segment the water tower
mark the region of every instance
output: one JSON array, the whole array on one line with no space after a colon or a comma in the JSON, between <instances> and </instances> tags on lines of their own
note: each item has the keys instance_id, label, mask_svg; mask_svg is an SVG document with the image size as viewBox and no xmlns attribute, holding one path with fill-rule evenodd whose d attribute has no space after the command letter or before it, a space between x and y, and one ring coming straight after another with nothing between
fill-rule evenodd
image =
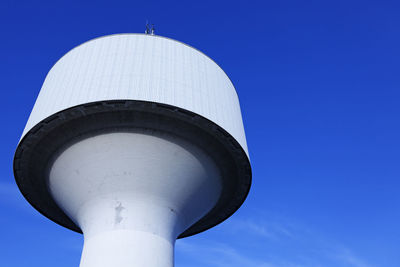
<instances>
[{"instance_id":1,"label":"water tower","mask_svg":"<svg viewBox=\"0 0 400 267\"><path fill-rule=\"evenodd\" d=\"M173 267L174 244L176 239L193 235L215 226L233 214L245 200L251 184L251 170L238 97L230 79L214 61L201 52L181 42L152 34L115 34L94 39L76 47L61 58L51 69L44 82L16 151L14 161L14 174L20 190L29 203L48 218L65 227L84 234L84 244L80 267Z\"/></svg>"}]
</instances>

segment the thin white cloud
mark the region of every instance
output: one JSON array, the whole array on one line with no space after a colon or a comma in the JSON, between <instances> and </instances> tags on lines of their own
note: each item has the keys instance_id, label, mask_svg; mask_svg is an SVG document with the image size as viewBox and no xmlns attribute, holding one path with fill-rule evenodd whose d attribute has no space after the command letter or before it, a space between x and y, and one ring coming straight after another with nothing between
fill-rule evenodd
<instances>
[{"instance_id":1,"label":"thin white cloud","mask_svg":"<svg viewBox=\"0 0 400 267\"><path fill-rule=\"evenodd\" d=\"M19 190L17 185L13 183L8 183L0 182L0 204L13 207L25 212L26 213L37 215L38 213L29 204L24 198L20 191Z\"/></svg>"},{"instance_id":2,"label":"thin white cloud","mask_svg":"<svg viewBox=\"0 0 400 267\"><path fill-rule=\"evenodd\" d=\"M0 183L0 201L4 203L11 203L20 202L20 201L22 198L22 196L18 189L17 185L16 184L8 183Z\"/></svg>"},{"instance_id":3,"label":"thin white cloud","mask_svg":"<svg viewBox=\"0 0 400 267\"><path fill-rule=\"evenodd\" d=\"M224 229L233 233L239 232L259 238L262 238L270 240L276 240L289 238L293 237L292 229L288 224L284 224L281 222L277 223L277 221L273 220L262 220L258 219L258 220L250 218L244 219L232 219L226 223Z\"/></svg>"},{"instance_id":4,"label":"thin white cloud","mask_svg":"<svg viewBox=\"0 0 400 267\"><path fill-rule=\"evenodd\" d=\"M225 267L244 267L242 266L251 267L284 267L282 266L291 267L301 267L298 265L283 265L270 262L266 260L258 259L250 257L231 246L225 243L215 242L210 241L203 244L195 243L197 244L191 244L184 240L178 240L177 243L177 249L182 250L183 252L192 254L199 257L197 258L204 266Z\"/></svg>"},{"instance_id":5,"label":"thin white cloud","mask_svg":"<svg viewBox=\"0 0 400 267\"><path fill-rule=\"evenodd\" d=\"M288 223L284 221L275 221L271 219L251 218L243 219L233 218L219 231L218 240L225 240L225 242L214 241L209 236L206 238L196 238L196 240L177 240L177 251L193 259L194 266L211 267L237 267L241 266L250 267L322 267L333 266L337 267L341 266L352 267L373 267L375 266L357 256L348 248L333 241L314 231L297 223L292 220ZM276 246L283 250L289 248L292 253L279 253L275 254L271 252ZM177 263L177 267L181 266Z\"/></svg>"},{"instance_id":6,"label":"thin white cloud","mask_svg":"<svg viewBox=\"0 0 400 267\"><path fill-rule=\"evenodd\" d=\"M343 248L338 250L335 256L337 259L341 261L348 266L355 267L372 267L374 266L370 264L365 262L364 260L355 255L352 251L347 248Z\"/></svg>"}]
</instances>

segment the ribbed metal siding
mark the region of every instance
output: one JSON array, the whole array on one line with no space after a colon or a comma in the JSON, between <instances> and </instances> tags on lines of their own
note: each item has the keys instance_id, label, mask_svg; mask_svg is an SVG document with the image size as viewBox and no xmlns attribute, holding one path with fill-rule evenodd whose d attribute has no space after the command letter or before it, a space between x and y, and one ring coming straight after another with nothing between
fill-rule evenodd
<instances>
[{"instance_id":1,"label":"ribbed metal siding","mask_svg":"<svg viewBox=\"0 0 400 267\"><path fill-rule=\"evenodd\" d=\"M240 107L236 92L229 78L216 63L199 51L185 44L164 37L138 34L119 34L98 38L85 43L71 50L55 64L48 74L46 78L24 131L23 136L40 121L57 112L76 105L103 100L129 99L151 101L177 106L191 111L209 119L229 132L241 145L247 154L247 146L242 121Z\"/></svg>"}]
</instances>

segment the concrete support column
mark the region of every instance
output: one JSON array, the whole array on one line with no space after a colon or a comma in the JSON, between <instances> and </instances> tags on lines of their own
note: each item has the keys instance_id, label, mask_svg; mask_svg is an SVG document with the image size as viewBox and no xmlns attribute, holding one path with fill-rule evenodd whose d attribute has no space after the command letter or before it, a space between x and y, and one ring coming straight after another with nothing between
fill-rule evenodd
<instances>
[{"instance_id":1,"label":"concrete support column","mask_svg":"<svg viewBox=\"0 0 400 267\"><path fill-rule=\"evenodd\" d=\"M136 133L130 132L116 132L92 136L70 145L55 160L51 168L49 178L49 189L57 203L84 233L84 245L80 267L173 267L174 244L177 237L212 208L218 200L221 192L221 179L217 168L212 160L200 149L176 137L161 133L141 131Z\"/></svg>"},{"instance_id":2,"label":"concrete support column","mask_svg":"<svg viewBox=\"0 0 400 267\"><path fill-rule=\"evenodd\" d=\"M152 233L125 229L123 230L117 230L102 232L88 238L85 237L83 250L81 260L80 267L109 267L113 266L122 267L172 267L174 260L174 244L175 240L169 240Z\"/></svg>"}]
</instances>

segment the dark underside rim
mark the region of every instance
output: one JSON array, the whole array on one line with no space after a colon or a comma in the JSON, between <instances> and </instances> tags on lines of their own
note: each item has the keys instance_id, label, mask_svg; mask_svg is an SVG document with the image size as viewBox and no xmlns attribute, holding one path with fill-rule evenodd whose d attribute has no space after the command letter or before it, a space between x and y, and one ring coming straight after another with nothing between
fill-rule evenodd
<instances>
[{"instance_id":1,"label":"dark underside rim","mask_svg":"<svg viewBox=\"0 0 400 267\"><path fill-rule=\"evenodd\" d=\"M31 129L20 142L15 153L13 166L15 178L19 189L30 204L46 217L63 226L77 232L81 233L81 229L57 206L47 189L48 167L57 153L68 144L89 135L120 129L146 129L166 132L185 139L201 148L212 157L221 171L223 183L223 190L220 198L214 208L201 219L181 234L179 238L190 236L206 230L220 223L229 217L242 205L248 194L251 184L251 168L249 160L245 152L238 142L227 132L215 123L190 111L166 104L134 100L113 100L111 101L100 101L80 105L63 110L43 120Z\"/></svg>"}]
</instances>

